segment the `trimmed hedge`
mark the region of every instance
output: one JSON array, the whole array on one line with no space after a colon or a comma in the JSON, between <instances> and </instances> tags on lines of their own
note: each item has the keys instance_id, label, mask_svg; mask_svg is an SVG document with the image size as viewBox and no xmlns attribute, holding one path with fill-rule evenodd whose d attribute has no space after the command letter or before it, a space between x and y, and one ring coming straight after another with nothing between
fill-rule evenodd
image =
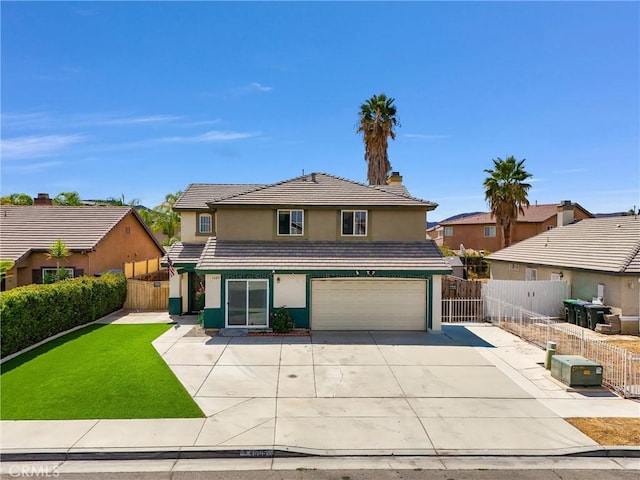
<instances>
[{"instance_id":1,"label":"trimmed hedge","mask_svg":"<svg viewBox=\"0 0 640 480\"><path fill-rule=\"evenodd\" d=\"M20 287L0 293L1 345L0 356L4 357L66 330L95 320L123 307L127 293L127 279L121 274L106 274L98 278L84 276L51 284L43 285L37 284Z\"/></svg>"}]
</instances>

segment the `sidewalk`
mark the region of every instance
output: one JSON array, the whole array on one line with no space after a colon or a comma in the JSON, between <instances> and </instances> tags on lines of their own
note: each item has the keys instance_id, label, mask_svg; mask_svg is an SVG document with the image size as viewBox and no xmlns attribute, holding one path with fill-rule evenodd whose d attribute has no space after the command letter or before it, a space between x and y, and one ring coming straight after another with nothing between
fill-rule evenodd
<instances>
[{"instance_id":1,"label":"sidewalk","mask_svg":"<svg viewBox=\"0 0 640 480\"><path fill-rule=\"evenodd\" d=\"M187 317L152 343L206 414L208 418L190 419L34 421L4 421L0 423L2 455L34 454L24 459L44 459L42 453L57 454L56 460L84 458L87 454L118 455L122 458L137 458L133 453L182 458L197 456L274 457L296 454L325 455L387 455L454 456L465 455L538 456L595 453L601 456L638 454L638 447L609 449L599 445L563 420L567 417L639 417L640 402L624 400L603 389L572 390L554 380L541 365L545 352L496 327L482 324L448 326L443 334L379 332L317 333L310 337L232 338L185 336L192 328L195 318ZM167 314L132 314L108 319L114 323L168 321Z\"/></svg>"}]
</instances>

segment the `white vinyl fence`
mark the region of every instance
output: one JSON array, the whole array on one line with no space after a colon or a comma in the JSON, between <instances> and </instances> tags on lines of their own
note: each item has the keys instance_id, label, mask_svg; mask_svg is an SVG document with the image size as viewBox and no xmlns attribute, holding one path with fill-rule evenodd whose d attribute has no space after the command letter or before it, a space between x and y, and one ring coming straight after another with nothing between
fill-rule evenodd
<instances>
[{"instance_id":1,"label":"white vinyl fence","mask_svg":"<svg viewBox=\"0 0 640 480\"><path fill-rule=\"evenodd\" d=\"M553 317L539 314L515 305L504 302L500 299L484 297L484 303L485 319L522 338L541 347L545 348L548 341L556 342L558 354L580 355L590 360L600 363L603 367L603 383L621 395L632 398L640 398L640 355L628 351L593 337L593 333L584 328L564 322Z\"/></svg>"},{"instance_id":2,"label":"white vinyl fence","mask_svg":"<svg viewBox=\"0 0 640 480\"><path fill-rule=\"evenodd\" d=\"M562 300L568 298L570 294L569 287L565 281L526 281L504 280L490 280L482 287L482 297L496 299L505 304L515 305L537 314L552 317L560 317L563 310ZM491 316L498 313L491 310L487 311L485 306L485 312Z\"/></svg>"}]
</instances>

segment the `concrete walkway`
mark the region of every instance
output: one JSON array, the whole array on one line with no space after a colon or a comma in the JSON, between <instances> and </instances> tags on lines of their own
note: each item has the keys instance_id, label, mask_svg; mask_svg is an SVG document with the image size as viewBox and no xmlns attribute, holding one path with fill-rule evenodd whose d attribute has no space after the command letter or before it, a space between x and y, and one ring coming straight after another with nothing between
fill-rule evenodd
<instances>
[{"instance_id":1,"label":"concrete walkway","mask_svg":"<svg viewBox=\"0 0 640 480\"><path fill-rule=\"evenodd\" d=\"M446 325L442 334L415 332L319 332L310 337L203 337L186 335L192 328L195 317L181 317L178 324L152 343L208 417L196 419L37 421L2 421L2 453L55 451L59 453L150 451L225 451L234 456L270 456L274 450L325 455L554 455L603 450L599 445L563 420L567 416L640 417L640 403L619 398L603 389L575 391L553 380L541 365L545 352L496 327L488 325ZM151 322L153 314L126 314L110 323ZM156 321L168 321L167 314L155 314Z\"/></svg>"}]
</instances>

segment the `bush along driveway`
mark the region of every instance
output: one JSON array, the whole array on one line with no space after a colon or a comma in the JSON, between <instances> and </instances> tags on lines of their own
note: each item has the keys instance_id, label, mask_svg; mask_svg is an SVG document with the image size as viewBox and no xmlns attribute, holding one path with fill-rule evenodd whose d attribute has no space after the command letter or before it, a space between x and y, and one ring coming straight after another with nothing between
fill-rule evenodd
<instances>
[{"instance_id":1,"label":"bush along driveway","mask_svg":"<svg viewBox=\"0 0 640 480\"><path fill-rule=\"evenodd\" d=\"M141 325L92 325L66 335L15 358L3 364L0 378L1 402L0 419L5 420L174 418L203 417L203 413L152 346L151 341L172 327L165 324Z\"/></svg>"}]
</instances>

